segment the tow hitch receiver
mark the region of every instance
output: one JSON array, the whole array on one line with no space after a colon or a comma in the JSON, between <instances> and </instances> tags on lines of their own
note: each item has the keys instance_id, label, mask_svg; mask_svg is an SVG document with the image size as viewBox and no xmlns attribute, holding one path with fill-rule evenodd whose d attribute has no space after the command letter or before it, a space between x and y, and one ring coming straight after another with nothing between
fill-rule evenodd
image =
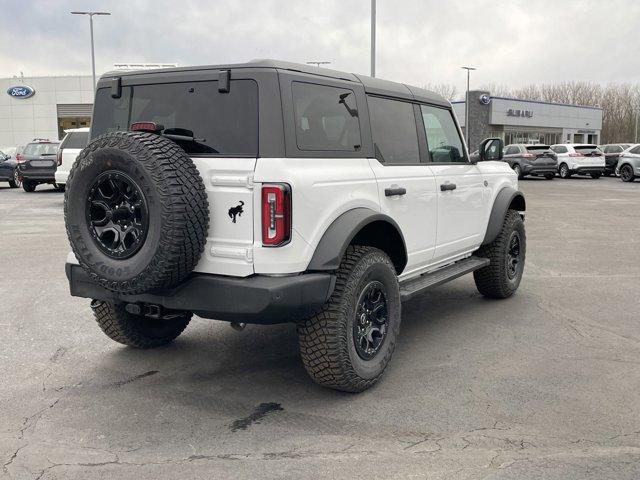
<instances>
[{"instance_id":1,"label":"tow hitch receiver","mask_svg":"<svg viewBox=\"0 0 640 480\"><path fill-rule=\"evenodd\" d=\"M171 320L182 316L184 312L180 311L167 309L160 305L154 304L129 303L125 305L125 310L132 315L138 315L157 320Z\"/></svg>"}]
</instances>

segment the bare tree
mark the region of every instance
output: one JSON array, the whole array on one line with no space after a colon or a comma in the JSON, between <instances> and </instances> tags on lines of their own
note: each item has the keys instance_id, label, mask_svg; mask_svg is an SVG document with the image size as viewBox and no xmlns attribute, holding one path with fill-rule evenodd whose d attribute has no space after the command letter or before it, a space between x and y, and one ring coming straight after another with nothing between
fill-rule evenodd
<instances>
[{"instance_id":1,"label":"bare tree","mask_svg":"<svg viewBox=\"0 0 640 480\"><path fill-rule=\"evenodd\" d=\"M440 95L450 101L456 100L458 95L457 87L453 84L440 83L438 84L428 84L422 88L436 93Z\"/></svg>"}]
</instances>

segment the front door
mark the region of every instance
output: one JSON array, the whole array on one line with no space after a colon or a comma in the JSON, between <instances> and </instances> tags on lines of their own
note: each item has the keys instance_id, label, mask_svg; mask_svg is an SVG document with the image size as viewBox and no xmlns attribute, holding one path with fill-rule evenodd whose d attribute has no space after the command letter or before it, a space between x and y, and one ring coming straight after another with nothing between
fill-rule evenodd
<instances>
[{"instance_id":1,"label":"front door","mask_svg":"<svg viewBox=\"0 0 640 480\"><path fill-rule=\"evenodd\" d=\"M484 202L484 179L477 165L468 162L460 134L450 110L434 106L422 105L421 111L431 163L430 167L435 177L438 198L437 235L434 262L441 262L476 249L481 243L484 232L485 213Z\"/></svg>"},{"instance_id":2,"label":"front door","mask_svg":"<svg viewBox=\"0 0 640 480\"><path fill-rule=\"evenodd\" d=\"M437 193L435 176L426 162L421 161L416 125L416 120L413 103L376 97L368 97L372 133L376 158L369 161L377 181L381 211L396 221L399 225L404 236L407 250L408 262L403 275L407 276L417 272L430 264L435 252L437 212Z\"/></svg>"}]
</instances>

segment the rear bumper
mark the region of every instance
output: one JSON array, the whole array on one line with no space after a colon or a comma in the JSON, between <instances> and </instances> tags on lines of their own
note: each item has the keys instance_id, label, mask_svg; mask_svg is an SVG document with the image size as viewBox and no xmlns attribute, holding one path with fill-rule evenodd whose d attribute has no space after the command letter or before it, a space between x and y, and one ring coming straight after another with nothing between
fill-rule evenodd
<instances>
[{"instance_id":1,"label":"rear bumper","mask_svg":"<svg viewBox=\"0 0 640 480\"><path fill-rule=\"evenodd\" d=\"M96 284L79 265L67 263L65 268L70 287L71 295L81 297L115 302L153 304L162 306L168 309L190 311L201 317L228 321L261 324L273 324L291 322L302 320L318 312L329 298L335 285L335 276L328 273L314 273L277 277L259 275L243 278L238 278L194 273L181 284L174 288L137 295L124 295L110 291Z\"/></svg>"},{"instance_id":2,"label":"rear bumper","mask_svg":"<svg viewBox=\"0 0 640 480\"><path fill-rule=\"evenodd\" d=\"M51 168L29 168L21 167L19 170L19 174L23 179L30 180L45 182L55 182L55 176L56 168L55 166Z\"/></svg>"},{"instance_id":3,"label":"rear bumper","mask_svg":"<svg viewBox=\"0 0 640 480\"><path fill-rule=\"evenodd\" d=\"M523 166L523 173L529 175L536 175L555 174L557 171L557 165L532 166L530 165L528 166Z\"/></svg>"},{"instance_id":4,"label":"rear bumper","mask_svg":"<svg viewBox=\"0 0 640 480\"><path fill-rule=\"evenodd\" d=\"M68 172L66 171L56 171L54 177L56 183L61 184L66 184L67 182L68 176Z\"/></svg>"}]
</instances>

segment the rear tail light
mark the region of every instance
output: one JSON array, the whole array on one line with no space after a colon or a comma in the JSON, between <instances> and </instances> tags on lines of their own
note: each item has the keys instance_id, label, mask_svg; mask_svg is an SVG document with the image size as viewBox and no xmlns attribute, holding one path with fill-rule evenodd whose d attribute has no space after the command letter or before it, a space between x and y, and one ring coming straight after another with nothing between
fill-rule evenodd
<instances>
[{"instance_id":1,"label":"rear tail light","mask_svg":"<svg viewBox=\"0 0 640 480\"><path fill-rule=\"evenodd\" d=\"M16 154L16 161L19 163L23 163L25 161L23 155L21 154Z\"/></svg>"},{"instance_id":2,"label":"rear tail light","mask_svg":"<svg viewBox=\"0 0 640 480\"><path fill-rule=\"evenodd\" d=\"M57 154L57 165L60 166L62 165L62 150L60 149Z\"/></svg>"},{"instance_id":3,"label":"rear tail light","mask_svg":"<svg viewBox=\"0 0 640 480\"><path fill-rule=\"evenodd\" d=\"M262 243L266 246L280 246L289 242L291 237L291 191L289 186L285 184L264 184L262 188Z\"/></svg>"},{"instance_id":4,"label":"rear tail light","mask_svg":"<svg viewBox=\"0 0 640 480\"><path fill-rule=\"evenodd\" d=\"M580 153L569 153L569 157L583 157L584 155Z\"/></svg>"},{"instance_id":5,"label":"rear tail light","mask_svg":"<svg viewBox=\"0 0 640 480\"><path fill-rule=\"evenodd\" d=\"M521 156L524 158L532 158L536 157L536 155L529 153L525 153Z\"/></svg>"},{"instance_id":6,"label":"rear tail light","mask_svg":"<svg viewBox=\"0 0 640 480\"><path fill-rule=\"evenodd\" d=\"M163 126L158 124L154 122L145 121L135 122L130 125L130 131L139 131L153 133L157 133L163 130L164 128Z\"/></svg>"}]
</instances>

